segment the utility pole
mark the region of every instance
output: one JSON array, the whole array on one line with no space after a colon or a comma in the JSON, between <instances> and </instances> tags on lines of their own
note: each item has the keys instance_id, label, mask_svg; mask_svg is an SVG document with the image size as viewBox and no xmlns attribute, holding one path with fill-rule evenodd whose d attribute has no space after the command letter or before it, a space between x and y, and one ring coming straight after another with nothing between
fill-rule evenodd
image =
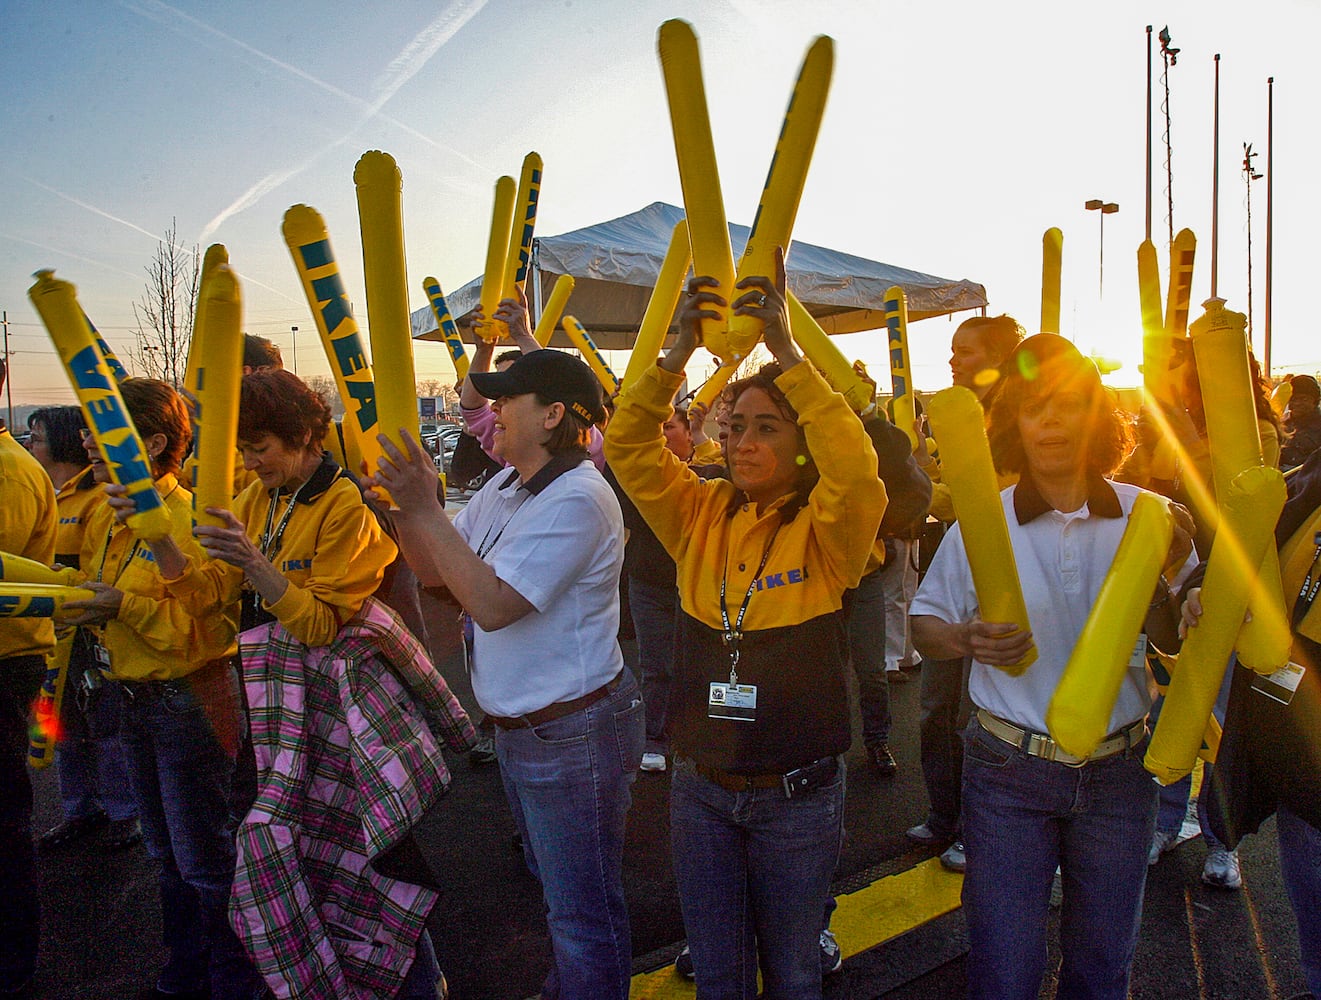
<instances>
[{"instance_id":1,"label":"utility pole","mask_svg":"<svg viewBox=\"0 0 1321 1000\"><path fill-rule=\"evenodd\" d=\"M12 379L9 374L10 364L9 335L7 311L0 311L0 325L3 325L3 341L5 372L5 386L7 402L8 417L6 423L11 429L13 424L12 385Z\"/></svg>"}]
</instances>

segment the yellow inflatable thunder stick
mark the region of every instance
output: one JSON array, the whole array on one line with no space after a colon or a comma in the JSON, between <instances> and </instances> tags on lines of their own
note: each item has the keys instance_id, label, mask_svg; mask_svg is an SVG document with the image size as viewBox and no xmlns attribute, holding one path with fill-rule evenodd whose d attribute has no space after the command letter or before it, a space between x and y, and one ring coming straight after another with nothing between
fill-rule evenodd
<instances>
[{"instance_id":1,"label":"yellow inflatable thunder stick","mask_svg":"<svg viewBox=\"0 0 1321 1000\"><path fill-rule=\"evenodd\" d=\"M1256 416L1254 387L1248 357L1245 315L1225 309L1222 299L1211 299L1204 303L1205 313L1193 323L1190 332L1204 406L1215 493L1219 502L1234 477L1245 469L1264 464ZM1273 544L1264 552L1254 589L1249 596L1251 620L1243 624L1237 644L1240 661L1258 673L1270 674L1287 663L1293 641L1285 609L1277 551ZM1243 574L1252 577L1253 569L1244 565Z\"/></svg>"},{"instance_id":2,"label":"yellow inflatable thunder stick","mask_svg":"<svg viewBox=\"0 0 1321 1000\"><path fill-rule=\"evenodd\" d=\"M1213 544L1201 593L1203 612L1199 625L1190 630L1182 646L1145 759L1146 769L1167 785L1190 773L1203 742L1204 734L1253 588L1251 572L1244 572L1244 566L1260 566L1262 554L1273 545L1273 528L1285 500L1286 488L1280 471L1259 466L1245 470L1234 477L1220 504L1221 521Z\"/></svg>"},{"instance_id":3,"label":"yellow inflatable thunder stick","mask_svg":"<svg viewBox=\"0 0 1321 1000\"><path fill-rule=\"evenodd\" d=\"M66 602L91 600L95 596L93 591L85 588L62 585L14 583L6 581L0 584L0 618L22 617L27 618L33 617L48 618L55 617Z\"/></svg>"},{"instance_id":4,"label":"yellow inflatable thunder stick","mask_svg":"<svg viewBox=\"0 0 1321 1000\"><path fill-rule=\"evenodd\" d=\"M928 418L942 454L942 480L949 487L975 587L981 620L994 623L1015 623L1021 631L1030 628L986 432L982 407L971 390L957 386L937 392L928 403ZM1038 658L1035 644L1021 662L1000 668L1012 675L1019 675Z\"/></svg>"},{"instance_id":5,"label":"yellow inflatable thunder stick","mask_svg":"<svg viewBox=\"0 0 1321 1000\"><path fill-rule=\"evenodd\" d=\"M195 339L191 353L197 358L194 411L196 468L194 473L193 498L194 521L200 525L225 526L224 519L207 513L208 508L230 509L233 497L233 481L244 349L241 294L238 280L227 264L219 264L211 272L201 290L199 313L205 317L200 338Z\"/></svg>"},{"instance_id":6,"label":"yellow inflatable thunder stick","mask_svg":"<svg viewBox=\"0 0 1321 1000\"><path fill-rule=\"evenodd\" d=\"M159 540L171 531L171 518L154 486L150 460L141 439L128 414L114 378L104 360L76 298L74 285L54 277L51 271L39 271L36 282L29 290L29 296L56 346L81 405L85 419L114 482L127 487L127 497L135 502L136 511L126 522L137 537L147 541Z\"/></svg>"},{"instance_id":7,"label":"yellow inflatable thunder stick","mask_svg":"<svg viewBox=\"0 0 1321 1000\"><path fill-rule=\"evenodd\" d=\"M62 739L60 723L64 693L66 689L70 658L75 630L69 629L68 634L59 638L54 651L47 658L47 666L37 698L33 706L33 723L29 732L28 765L36 771L49 765L54 758L57 743Z\"/></svg>"},{"instance_id":8,"label":"yellow inflatable thunder stick","mask_svg":"<svg viewBox=\"0 0 1321 1000\"><path fill-rule=\"evenodd\" d=\"M423 288L428 298L439 330L450 353L457 377L461 381L466 378L469 367L469 361L457 327L453 320L438 280L433 277L425 277L423 281Z\"/></svg>"},{"instance_id":9,"label":"yellow inflatable thunder stick","mask_svg":"<svg viewBox=\"0 0 1321 1000\"><path fill-rule=\"evenodd\" d=\"M833 69L833 40L827 36L818 36L809 48L792 92L762 194L743 254L737 265L735 282L753 276L774 276L776 272L776 251L781 247L786 258L789 253L793 228L824 111ZM754 316L731 315L724 345L706 339L707 350L727 361L740 361L752 351L763 335L765 322Z\"/></svg>"},{"instance_id":10,"label":"yellow inflatable thunder stick","mask_svg":"<svg viewBox=\"0 0 1321 1000\"><path fill-rule=\"evenodd\" d=\"M492 318L505 291L505 277L516 193L513 177L503 176L497 180L488 244L485 268L480 295L480 307L485 318L483 323L476 331L477 335L490 342L497 342L507 338L507 327Z\"/></svg>"},{"instance_id":11,"label":"yellow inflatable thunder stick","mask_svg":"<svg viewBox=\"0 0 1321 1000\"><path fill-rule=\"evenodd\" d=\"M534 338L542 348L546 347L560 321L561 316L575 285L575 280L571 275L563 274L558 277L550 295L537 321L533 334Z\"/></svg>"},{"instance_id":12,"label":"yellow inflatable thunder stick","mask_svg":"<svg viewBox=\"0 0 1321 1000\"><path fill-rule=\"evenodd\" d=\"M1190 303L1196 244L1196 237L1190 229L1183 229L1177 235L1170 249L1170 273L1165 316L1166 333L1171 340L1180 339L1186 336Z\"/></svg>"},{"instance_id":13,"label":"yellow inflatable thunder stick","mask_svg":"<svg viewBox=\"0 0 1321 1000\"><path fill-rule=\"evenodd\" d=\"M875 410L874 386L860 378L842 353L793 293L787 294L791 334L805 355L835 392L839 392L856 412L864 416Z\"/></svg>"},{"instance_id":14,"label":"yellow inflatable thunder stick","mask_svg":"<svg viewBox=\"0 0 1321 1000\"><path fill-rule=\"evenodd\" d=\"M375 386L371 367L330 242L325 223L319 212L307 205L295 205L286 212L282 224L283 236L291 254L345 408L343 423L346 459L354 463L344 467L356 474L361 472L363 459L373 471L381 451L377 436L379 429Z\"/></svg>"},{"instance_id":15,"label":"yellow inflatable thunder stick","mask_svg":"<svg viewBox=\"0 0 1321 1000\"><path fill-rule=\"evenodd\" d=\"M197 347L204 334L205 326L205 319L203 303L206 292L208 278L214 271L217 266L229 263L227 248L222 244L212 244L205 252L200 275L192 338L190 343L186 366L184 384L186 398L195 396L197 385L196 370L199 361Z\"/></svg>"},{"instance_id":16,"label":"yellow inflatable thunder stick","mask_svg":"<svg viewBox=\"0 0 1321 1000\"><path fill-rule=\"evenodd\" d=\"M405 449L401 432L405 431L419 444L421 437L406 277L405 250L401 204L402 176L392 155L370 150L359 159L354 172L361 226L369 331L373 360L378 369L390 372L390 377L381 381L376 394L379 430L399 449Z\"/></svg>"},{"instance_id":17,"label":"yellow inflatable thunder stick","mask_svg":"<svg viewBox=\"0 0 1321 1000\"><path fill-rule=\"evenodd\" d=\"M581 323L573 315L566 315L563 320L564 329L574 346L581 354L600 382L607 396L613 396L619 391L620 383L597 346Z\"/></svg>"},{"instance_id":18,"label":"yellow inflatable thunder stick","mask_svg":"<svg viewBox=\"0 0 1321 1000\"><path fill-rule=\"evenodd\" d=\"M1045 717L1050 735L1069 753L1079 757L1089 757L1110 730L1109 722L1173 535L1173 521L1167 499L1145 491L1137 496L1115 556L1053 694Z\"/></svg>"},{"instance_id":19,"label":"yellow inflatable thunder stick","mask_svg":"<svg viewBox=\"0 0 1321 1000\"><path fill-rule=\"evenodd\" d=\"M502 297L518 298L515 289L524 289L529 269L543 167L542 159L537 152L529 152L524 159L516 195L502 289Z\"/></svg>"},{"instance_id":20,"label":"yellow inflatable thunder stick","mask_svg":"<svg viewBox=\"0 0 1321 1000\"><path fill-rule=\"evenodd\" d=\"M689 408L690 419L695 419L693 411L698 409L709 412L715 401L728 383L737 369L737 365L729 365L723 364L718 366L716 370L696 392Z\"/></svg>"},{"instance_id":21,"label":"yellow inflatable thunder stick","mask_svg":"<svg viewBox=\"0 0 1321 1000\"><path fill-rule=\"evenodd\" d=\"M90 319L84 312L83 317L86 322L108 368L117 385L121 383L130 376L110 347Z\"/></svg>"},{"instance_id":22,"label":"yellow inflatable thunder stick","mask_svg":"<svg viewBox=\"0 0 1321 1000\"><path fill-rule=\"evenodd\" d=\"M1143 339L1143 378L1147 405L1170 401L1169 365L1173 350L1172 339L1165 327L1162 310L1159 268L1155 247L1149 239L1138 247L1137 260Z\"/></svg>"},{"instance_id":23,"label":"yellow inflatable thunder stick","mask_svg":"<svg viewBox=\"0 0 1321 1000\"><path fill-rule=\"evenodd\" d=\"M64 585L66 581L66 571L56 570L36 560L21 556L0 552L0 582L9 583Z\"/></svg>"},{"instance_id":24,"label":"yellow inflatable thunder stick","mask_svg":"<svg viewBox=\"0 0 1321 1000\"><path fill-rule=\"evenodd\" d=\"M919 444L913 427L916 421L916 410L908 348L906 295L900 286L891 286L884 295L885 320L888 334L895 425L906 432L910 442L910 447L915 450Z\"/></svg>"},{"instance_id":25,"label":"yellow inflatable thunder stick","mask_svg":"<svg viewBox=\"0 0 1321 1000\"><path fill-rule=\"evenodd\" d=\"M656 361L662 350L664 341L684 287L684 281L691 262L691 250L686 219L674 225L670 242L663 260L622 380L622 388L628 388Z\"/></svg>"},{"instance_id":26,"label":"yellow inflatable thunder stick","mask_svg":"<svg viewBox=\"0 0 1321 1000\"><path fill-rule=\"evenodd\" d=\"M714 292L729 302L734 298L734 263L714 150L696 35L690 23L675 19L664 22L658 31L658 48L670 114L679 175L692 250L694 274L715 278ZM729 362L727 338L728 311L716 308L719 318L701 321L701 338L704 346L723 361Z\"/></svg>"},{"instance_id":27,"label":"yellow inflatable thunder stick","mask_svg":"<svg viewBox=\"0 0 1321 1000\"><path fill-rule=\"evenodd\" d=\"M1276 386L1272 392L1270 398L1271 408L1278 418L1282 420L1292 398L1293 387L1291 382L1285 381Z\"/></svg>"},{"instance_id":28,"label":"yellow inflatable thunder stick","mask_svg":"<svg viewBox=\"0 0 1321 1000\"><path fill-rule=\"evenodd\" d=\"M1040 332L1060 333L1061 278L1062 268L1062 231L1056 227L1051 227L1044 232L1042 239L1042 279Z\"/></svg>"}]
</instances>

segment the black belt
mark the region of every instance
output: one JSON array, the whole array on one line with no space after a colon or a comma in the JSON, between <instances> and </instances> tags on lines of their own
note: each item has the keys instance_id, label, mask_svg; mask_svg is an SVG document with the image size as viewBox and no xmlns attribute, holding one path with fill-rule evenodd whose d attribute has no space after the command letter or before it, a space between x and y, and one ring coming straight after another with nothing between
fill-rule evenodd
<instances>
[{"instance_id":1,"label":"black belt","mask_svg":"<svg viewBox=\"0 0 1321 1000\"><path fill-rule=\"evenodd\" d=\"M829 755L786 773L745 775L732 773L694 760L690 761L694 772L727 791L738 793L758 789L778 788L785 792L786 797L823 785L834 778L838 771L838 758Z\"/></svg>"},{"instance_id":2,"label":"black belt","mask_svg":"<svg viewBox=\"0 0 1321 1000\"><path fill-rule=\"evenodd\" d=\"M586 708L618 690L622 682L623 670L615 678L595 690L577 698L567 701L554 703L542 709L514 718L508 718L489 715L486 717L500 728L506 730L513 730L536 727Z\"/></svg>"}]
</instances>

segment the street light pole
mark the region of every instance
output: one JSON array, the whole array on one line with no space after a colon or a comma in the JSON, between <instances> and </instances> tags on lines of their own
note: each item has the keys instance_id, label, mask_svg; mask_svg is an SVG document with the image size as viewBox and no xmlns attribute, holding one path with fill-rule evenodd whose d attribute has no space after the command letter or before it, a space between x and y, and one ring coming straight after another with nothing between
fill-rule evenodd
<instances>
[{"instance_id":1,"label":"street light pole","mask_svg":"<svg viewBox=\"0 0 1321 1000\"><path fill-rule=\"evenodd\" d=\"M296 339L296 335L298 331L298 326L295 325L291 326L292 342L292 363L293 373L297 375L297 362Z\"/></svg>"},{"instance_id":2,"label":"street light pole","mask_svg":"<svg viewBox=\"0 0 1321 1000\"><path fill-rule=\"evenodd\" d=\"M1116 213L1119 208L1118 204L1105 202L1101 199L1090 199L1085 202L1085 210L1098 210L1100 214L1100 231L1098 277L1098 298L1103 297L1103 259L1104 237L1104 215Z\"/></svg>"}]
</instances>

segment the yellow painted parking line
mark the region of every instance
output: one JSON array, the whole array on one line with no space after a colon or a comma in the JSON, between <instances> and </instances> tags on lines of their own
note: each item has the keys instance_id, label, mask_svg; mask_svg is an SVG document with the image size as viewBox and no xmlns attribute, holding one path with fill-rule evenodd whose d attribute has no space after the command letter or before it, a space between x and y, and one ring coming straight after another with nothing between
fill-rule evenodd
<instances>
[{"instance_id":1,"label":"yellow painted parking line","mask_svg":"<svg viewBox=\"0 0 1321 1000\"><path fill-rule=\"evenodd\" d=\"M883 878L852 894L837 896L837 907L830 925L846 959L890 940L958 908L963 877L943 869L936 857L899 873ZM671 964L654 971L633 976L629 1000L684 1000L695 996L695 984L676 975Z\"/></svg>"}]
</instances>

